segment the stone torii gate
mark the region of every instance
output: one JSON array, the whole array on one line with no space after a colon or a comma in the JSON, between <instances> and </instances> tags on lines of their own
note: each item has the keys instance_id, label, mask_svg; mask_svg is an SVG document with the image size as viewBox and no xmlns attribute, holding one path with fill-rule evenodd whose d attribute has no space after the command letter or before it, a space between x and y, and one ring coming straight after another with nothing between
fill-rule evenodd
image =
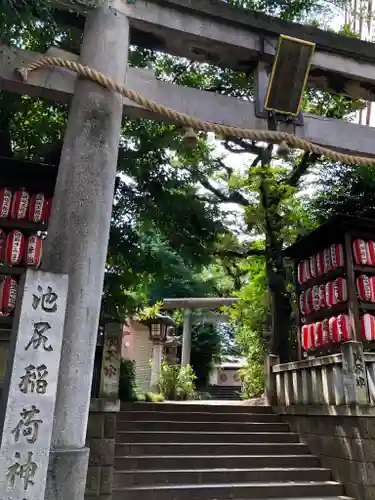
<instances>
[{"instance_id":1,"label":"stone torii gate","mask_svg":"<svg viewBox=\"0 0 375 500\"><path fill-rule=\"evenodd\" d=\"M52 214L44 256L44 270L69 274L69 286L52 443L49 479L46 495L47 500L83 500L88 458L85 442L90 400L90 391L114 187L122 114L132 117L164 118L87 79L79 78L67 70L44 68L32 73L25 83L15 69L39 59L43 55L3 46L0 50L0 89L46 98L71 104L59 169ZM268 130L267 120L258 115L253 103L211 93L160 82L149 72L127 66L129 42L199 61L206 61L225 68L250 72L259 66L257 101L262 101L265 92L266 78L262 68L273 61L278 35L283 34L311 41L317 44L308 83L312 87L375 100L375 52L372 44L315 29L281 21L257 13L245 12L214 0L136 0L57 0L49 2L60 10L61 22L85 27L79 61L148 98L199 119L232 126ZM280 128L312 142L335 150L360 156L375 157L375 134L373 129L334 119L304 115L304 125L281 124ZM77 60L78 56L51 49L47 55L63 55L66 59Z\"/></svg>"}]
</instances>

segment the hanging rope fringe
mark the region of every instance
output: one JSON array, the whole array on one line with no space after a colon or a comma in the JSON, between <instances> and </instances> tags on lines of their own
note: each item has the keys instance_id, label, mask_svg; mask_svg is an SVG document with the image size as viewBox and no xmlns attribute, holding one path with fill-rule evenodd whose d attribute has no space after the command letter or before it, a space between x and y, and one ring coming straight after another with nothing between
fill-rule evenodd
<instances>
[{"instance_id":1,"label":"hanging rope fringe","mask_svg":"<svg viewBox=\"0 0 375 500\"><path fill-rule=\"evenodd\" d=\"M110 90L117 92L126 98L156 114L161 115L190 129L212 132L221 136L232 137L238 137L255 141L261 141L269 143L279 144L284 152L290 148L294 148L324 156L334 161L351 165L375 165L375 158L369 158L345 154L315 144L289 133L265 130L248 129L217 124L194 118L145 98L133 91L124 87L103 74L77 62L57 57L44 57L27 66L18 68L23 80L27 81L30 72L45 67L58 67L71 70L80 76L88 78L102 86Z\"/></svg>"}]
</instances>

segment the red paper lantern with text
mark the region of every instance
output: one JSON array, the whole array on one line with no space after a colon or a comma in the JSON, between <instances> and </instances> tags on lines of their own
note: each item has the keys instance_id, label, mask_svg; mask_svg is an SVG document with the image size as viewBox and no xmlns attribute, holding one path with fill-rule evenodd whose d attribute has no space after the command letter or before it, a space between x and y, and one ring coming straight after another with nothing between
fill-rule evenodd
<instances>
[{"instance_id":1,"label":"red paper lantern with text","mask_svg":"<svg viewBox=\"0 0 375 500\"><path fill-rule=\"evenodd\" d=\"M0 229L0 262L4 262L5 258L6 239L6 234L4 230Z\"/></svg>"},{"instance_id":2,"label":"red paper lantern with text","mask_svg":"<svg viewBox=\"0 0 375 500\"><path fill-rule=\"evenodd\" d=\"M325 284L321 284L320 286L319 284L319 303L320 309L325 309L327 306L326 295Z\"/></svg>"},{"instance_id":3,"label":"red paper lantern with text","mask_svg":"<svg viewBox=\"0 0 375 500\"><path fill-rule=\"evenodd\" d=\"M12 201L12 191L7 188L1 188L0 191L0 218L8 218L10 214L11 205Z\"/></svg>"},{"instance_id":4,"label":"red paper lantern with text","mask_svg":"<svg viewBox=\"0 0 375 500\"><path fill-rule=\"evenodd\" d=\"M318 276L320 276L324 275L324 252L322 251L316 255L316 259L318 272Z\"/></svg>"},{"instance_id":5,"label":"red paper lantern with text","mask_svg":"<svg viewBox=\"0 0 375 500\"><path fill-rule=\"evenodd\" d=\"M334 282L334 288L336 303L345 303L347 300L347 281L345 278L339 277Z\"/></svg>"},{"instance_id":6,"label":"red paper lantern with text","mask_svg":"<svg viewBox=\"0 0 375 500\"><path fill-rule=\"evenodd\" d=\"M369 240L371 241L367 241L367 251L368 265L371 266L375 266L375 241Z\"/></svg>"},{"instance_id":7,"label":"red paper lantern with text","mask_svg":"<svg viewBox=\"0 0 375 500\"><path fill-rule=\"evenodd\" d=\"M12 200L11 211L11 218L17 220L23 220L27 218L29 202L30 198L28 192L22 189L14 192Z\"/></svg>"},{"instance_id":8,"label":"red paper lantern with text","mask_svg":"<svg viewBox=\"0 0 375 500\"><path fill-rule=\"evenodd\" d=\"M318 322L313 325L314 327L314 331L315 347L318 349L322 347L323 347L323 326L322 322Z\"/></svg>"},{"instance_id":9,"label":"red paper lantern with text","mask_svg":"<svg viewBox=\"0 0 375 500\"><path fill-rule=\"evenodd\" d=\"M18 289L18 285L17 281L10 277L9 277L0 283L0 308L3 313L9 313L13 311L16 305L17 295Z\"/></svg>"},{"instance_id":10,"label":"red paper lantern with text","mask_svg":"<svg viewBox=\"0 0 375 500\"><path fill-rule=\"evenodd\" d=\"M333 270L335 269L344 267L344 256L343 245L338 243L336 244L331 245L330 249L331 261L331 266Z\"/></svg>"},{"instance_id":11,"label":"red paper lantern with text","mask_svg":"<svg viewBox=\"0 0 375 500\"><path fill-rule=\"evenodd\" d=\"M304 291L303 291L300 296L300 310L303 315L307 315L311 314L312 310L312 289L308 289Z\"/></svg>"},{"instance_id":12,"label":"red paper lantern with text","mask_svg":"<svg viewBox=\"0 0 375 500\"><path fill-rule=\"evenodd\" d=\"M28 214L28 220L34 223L38 223L45 220L46 214L46 201L44 193L38 193L31 196L29 205Z\"/></svg>"},{"instance_id":13,"label":"red paper lantern with text","mask_svg":"<svg viewBox=\"0 0 375 500\"><path fill-rule=\"evenodd\" d=\"M303 261L298 264L297 272L298 274L298 281L301 285L302 284L305 282L304 271L304 265Z\"/></svg>"},{"instance_id":14,"label":"red paper lantern with text","mask_svg":"<svg viewBox=\"0 0 375 500\"><path fill-rule=\"evenodd\" d=\"M357 290L360 300L367 302L371 302L374 300L373 293L370 280L368 276L366 275L360 275L357 279Z\"/></svg>"},{"instance_id":15,"label":"red paper lantern with text","mask_svg":"<svg viewBox=\"0 0 375 500\"><path fill-rule=\"evenodd\" d=\"M340 342L340 338L338 326L338 321L336 317L331 317L329 320L329 330L330 338L332 343L336 343Z\"/></svg>"},{"instance_id":16,"label":"red paper lantern with text","mask_svg":"<svg viewBox=\"0 0 375 500\"><path fill-rule=\"evenodd\" d=\"M320 309L320 289L319 285L314 285L316 286L312 287L312 307L313 311L319 311Z\"/></svg>"},{"instance_id":17,"label":"red paper lantern with text","mask_svg":"<svg viewBox=\"0 0 375 500\"><path fill-rule=\"evenodd\" d=\"M24 261L27 266L39 267L41 262L42 254L43 241L40 237L36 235L32 235L26 239L25 245L24 256Z\"/></svg>"},{"instance_id":18,"label":"red paper lantern with text","mask_svg":"<svg viewBox=\"0 0 375 500\"><path fill-rule=\"evenodd\" d=\"M375 302L375 276L373 276L369 278L370 282L371 294L371 301L374 302Z\"/></svg>"},{"instance_id":19,"label":"red paper lantern with text","mask_svg":"<svg viewBox=\"0 0 375 500\"><path fill-rule=\"evenodd\" d=\"M353 243L353 249L354 259L356 263L356 264L363 265L367 265L369 262L366 242L362 239L356 239Z\"/></svg>"},{"instance_id":20,"label":"red paper lantern with text","mask_svg":"<svg viewBox=\"0 0 375 500\"><path fill-rule=\"evenodd\" d=\"M318 277L318 268L317 259L317 255L311 255L313 256L309 257L309 268L311 277L314 278Z\"/></svg>"},{"instance_id":21,"label":"red paper lantern with text","mask_svg":"<svg viewBox=\"0 0 375 500\"><path fill-rule=\"evenodd\" d=\"M322 343L323 347L327 347L331 342L330 339L329 320L330 319L326 318L322 321L322 330L323 334L322 335Z\"/></svg>"},{"instance_id":22,"label":"red paper lantern with text","mask_svg":"<svg viewBox=\"0 0 375 500\"><path fill-rule=\"evenodd\" d=\"M375 339L375 317L369 313L365 313L361 318L361 322L362 336L363 340L368 341L374 341Z\"/></svg>"},{"instance_id":23,"label":"red paper lantern with text","mask_svg":"<svg viewBox=\"0 0 375 500\"><path fill-rule=\"evenodd\" d=\"M5 255L5 261L10 265L17 265L21 262L23 254L24 242L24 237L20 230L15 230L7 234L6 238Z\"/></svg>"},{"instance_id":24,"label":"red paper lantern with text","mask_svg":"<svg viewBox=\"0 0 375 500\"><path fill-rule=\"evenodd\" d=\"M302 328L302 346L305 351L308 351L315 348L314 327L313 323L308 325L304 325Z\"/></svg>"},{"instance_id":25,"label":"red paper lantern with text","mask_svg":"<svg viewBox=\"0 0 375 500\"><path fill-rule=\"evenodd\" d=\"M326 302L328 307L331 307L337 304L337 299L335 291L335 286L333 281L328 281L325 286L326 294Z\"/></svg>"}]
</instances>

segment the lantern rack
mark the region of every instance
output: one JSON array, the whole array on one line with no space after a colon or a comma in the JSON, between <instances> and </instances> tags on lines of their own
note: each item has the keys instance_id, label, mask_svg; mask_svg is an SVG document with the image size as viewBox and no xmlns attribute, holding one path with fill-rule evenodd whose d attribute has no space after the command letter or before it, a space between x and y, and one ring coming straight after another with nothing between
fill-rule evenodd
<instances>
[{"instance_id":1,"label":"lantern rack","mask_svg":"<svg viewBox=\"0 0 375 500\"><path fill-rule=\"evenodd\" d=\"M12 158L0 157L0 188L5 187L13 191L20 189L25 189L30 195L38 193L44 193L46 197L52 198L54 194L56 179L58 170L57 166ZM46 232L48 228L48 222L44 221L39 223L32 222L27 220L16 220L8 218L0 218L0 229L9 230L20 230L25 236L29 236ZM22 264L13 266L5 264L0 264L0 277L12 277L17 280L23 275L28 267ZM13 317L13 311L8 315L0 315L0 330L2 337L9 336L12 327Z\"/></svg>"},{"instance_id":2,"label":"lantern rack","mask_svg":"<svg viewBox=\"0 0 375 500\"><path fill-rule=\"evenodd\" d=\"M361 275L365 275L369 278L375 277L375 267L367 265L368 261L368 249L364 259L367 263L359 264L354 257L353 243L357 240L370 241L375 241L375 223L374 219L359 218L348 216L341 216L332 219L295 243L284 251L284 255L292 260L294 265L294 283L297 301L297 322L298 328L297 334L298 359L303 359L303 354L301 333L303 325L310 325L323 320L343 314L349 317L353 340L362 342L366 350L375 350L375 316L374 319L374 328L371 327L371 341L364 340L361 325L361 318L363 314L368 313L375 315L375 303L361 300L357 288L357 278ZM347 287L347 300L316 310L303 315L300 309L300 300L303 293L317 285L324 285L339 278L345 278ZM307 279L301 284L298 279L298 265L313 256L321 253L332 245L341 245L343 260L340 266L316 277ZM310 349L304 353L309 356L319 356L340 351L340 344L331 344ZM375 282L373 292L375 294Z\"/></svg>"}]
</instances>

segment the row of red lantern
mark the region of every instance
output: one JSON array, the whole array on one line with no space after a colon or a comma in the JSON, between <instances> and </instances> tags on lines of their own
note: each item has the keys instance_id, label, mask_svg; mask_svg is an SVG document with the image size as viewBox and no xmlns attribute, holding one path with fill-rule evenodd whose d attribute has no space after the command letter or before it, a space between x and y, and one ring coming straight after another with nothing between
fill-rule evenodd
<instances>
[{"instance_id":1,"label":"row of red lantern","mask_svg":"<svg viewBox=\"0 0 375 500\"><path fill-rule=\"evenodd\" d=\"M322 276L337 268L344 267L344 253L342 244L332 244L331 246L299 263L298 268L298 280L300 284L302 284L317 277Z\"/></svg>"},{"instance_id":2,"label":"row of red lantern","mask_svg":"<svg viewBox=\"0 0 375 500\"><path fill-rule=\"evenodd\" d=\"M309 315L317 311L335 306L337 304L347 302L347 280L340 277L333 281L330 281L324 284L318 285L301 292L299 300L300 302L300 310L303 315Z\"/></svg>"},{"instance_id":3,"label":"row of red lantern","mask_svg":"<svg viewBox=\"0 0 375 500\"><path fill-rule=\"evenodd\" d=\"M327 318L320 322L303 326L301 334L302 346L305 351L327 347L334 344L347 341L352 339L352 328L349 316L344 314L342 314L336 317ZM362 340L367 341L375 341L375 316L367 313L360 318Z\"/></svg>"},{"instance_id":4,"label":"row of red lantern","mask_svg":"<svg viewBox=\"0 0 375 500\"><path fill-rule=\"evenodd\" d=\"M366 241L362 239L356 239L353 243L353 252L355 263L360 265L375 266L375 241L370 240Z\"/></svg>"},{"instance_id":5,"label":"row of red lantern","mask_svg":"<svg viewBox=\"0 0 375 500\"><path fill-rule=\"evenodd\" d=\"M309 351L307 350L317 349L345 341L350 340L352 336L352 331L349 316L343 314L336 317L327 318L322 321L307 325L302 326L302 346L304 350Z\"/></svg>"},{"instance_id":6,"label":"row of red lantern","mask_svg":"<svg viewBox=\"0 0 375 500\"><path fill-rule=\"evenodd\" d=\"M375 303L375 276L368 276L363 274L358 277L356 281L357 285L357 292L360 299L362 301Z\"/></svg>"},{"instance_id":7,"label":"row of red lantern","mask_svg":"<svg viewBox=\"0 0 375 500\"><path fill-rule=\"evenodd\" d=\"M17 299L18 287L18 283L13 277L9 277L5 279L0 283L0 309L1 313L6 314L10 314L15 308Z\"/></svg>"},{"instance_id":8,"label":"row of red lantern","mask_svg":"<svg viewBox=\"0 0 375 500\"><path fill-rule=\"evenodd\" d=\"M23 259L24 264L28 266L39 267L42 256L43 242L42 238L36 235L32 235L25 238L21 231L15 230L7 234L2 230L0 228L0 261L4 262L9 265L19 265Z\"/></svg>"},{"instance_id":9,"label":"row of red lantern","mask_svg":"<svg viewBox=\"0 0 375 500\"><path fill-rule=\"evenodd\" d=\"M28 220L31 222L38 223L49 220L52 206L52 198L45 197L44 193L38 193L31 196L26 190L22 189L13 192L7 188L0 188L0 218L7 218L9 217L15 220Z\"/></svg>"}]
</instances>

